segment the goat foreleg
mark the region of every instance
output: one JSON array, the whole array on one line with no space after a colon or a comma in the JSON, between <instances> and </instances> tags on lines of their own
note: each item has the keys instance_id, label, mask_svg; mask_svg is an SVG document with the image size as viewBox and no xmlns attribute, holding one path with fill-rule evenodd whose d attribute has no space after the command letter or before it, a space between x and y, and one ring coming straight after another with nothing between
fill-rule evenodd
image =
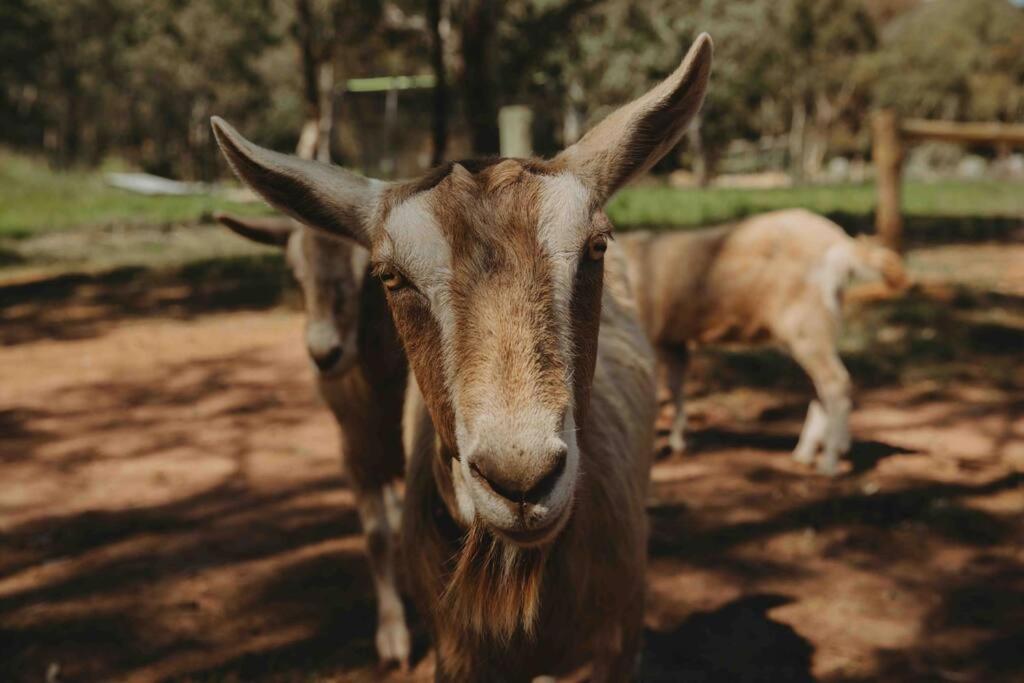
<instances>
[{"instance_id":1,"label":"goat foreleg","mask_svg":"<svg viewBox=\"0 0 1024 683\"><path fill-rule=\"evenodd\" d=\"M375 641L379 657L383 662L396 662L404 668L408 666L410 651L410 638L406 623L403 604L397 588L395 565L395 538L400 516L400 504L395 484L391 483L357 493L359 514L367 544L367 550L377 598L378 612L378 623Z\"/></svg>"}]
</instances>

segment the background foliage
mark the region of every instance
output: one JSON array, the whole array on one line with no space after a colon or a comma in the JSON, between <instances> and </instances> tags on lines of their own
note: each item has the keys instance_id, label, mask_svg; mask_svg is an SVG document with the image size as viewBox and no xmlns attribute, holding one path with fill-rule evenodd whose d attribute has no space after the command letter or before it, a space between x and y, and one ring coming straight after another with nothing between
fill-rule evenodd
<instances>
[{"instance_id":1,"label":"background foliage","mask_svg":"<svg viewBox=\"0 0 1024 683\"><path fill-rule=\"evenodd\" d=\"M440 99L440 156L497 152L496 111L503 104L525 103L533 106L535 146L540 153L552 153L622 99L637 95L672 68L696 33L707 29L716 40L715 82L699 128L692 138L693 162L705 177L714 172L728 143L741 138L777 149L794 176L816 176L831 153L865 154L865 113L874 105L895 106L903 115L1019 122L1024 116L1024 11L1005 0L636 0L434 0L425 3L402 0L2 0L0 14L0 144L44 152L55 165L96 165L113 154L143 169L179 178L210 179L223 172L213 152L207 121L213 112L227 117L255 138L276 148L293 149L327 102L335 125L327 137L331 154L339 162L366 167L382 143L403 148L421 166L430 162L429 92L402 94L395 131L379 129L384 97L344 93L347 78L437 73L451 86L437 94ZM317 68L332 67L325 100L318 101ZM665 167L679 165L679 157L669 157Z\"/></svg>"}]
</instances>

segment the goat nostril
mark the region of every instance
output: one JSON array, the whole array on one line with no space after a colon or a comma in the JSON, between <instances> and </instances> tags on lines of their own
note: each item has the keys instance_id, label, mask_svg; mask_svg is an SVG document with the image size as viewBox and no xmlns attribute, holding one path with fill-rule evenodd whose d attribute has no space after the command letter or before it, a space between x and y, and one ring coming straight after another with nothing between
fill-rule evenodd
<instances>
[{"instance_id":1,"label":"goat nostril","mask_svg":"<svg viewBox=\"0 0 1024 683\"><path fill-rule=\"evenodd\" d=\"M565 470L567 459L567 449L562 449L556 454L553 466L549 472L542 477L523 497L527 502L534 503L538 502L551 492Z\"/></svg>"},{"instance_id":2,"label":"goat nostril","mask_svg":"<svg viewBox=\"0 0 1024 683\"><path fill-rule=\"evenodd\" d=\"M471 472L488 488L496 494L510 501L517 503L521 501L524 497L519 492L502 485L490 478L480 469L476 463L470 463Z\"/></svg>"},{"instance_id":3,"label":"goat nostril","mask_svg":"<svg viewBox=\"0 0 1024 683\"><path fill-rule=\"evenodd\" d=\"M494 493L503 498L517 504L528 503L538 503L550 493L566 469L567 453L566 449L561 449L552 460L550 469L525 490L510 482L505 483L498 481L497 477L489 476L474 462L470 463L471 472L483 484Z\"/></svg>"},{"instance_id":4,"label":"goat nostril","mask_svg":"<svg viewBox=\"0 0 1024 683\"><path fill-rule=\"evenodd\" d=\"M331 347L326 353L320 354L310 354L316 366L322 371L330 370L340 359L343 352L341 347L336 345Z\"/></svg>"}]
</instances>

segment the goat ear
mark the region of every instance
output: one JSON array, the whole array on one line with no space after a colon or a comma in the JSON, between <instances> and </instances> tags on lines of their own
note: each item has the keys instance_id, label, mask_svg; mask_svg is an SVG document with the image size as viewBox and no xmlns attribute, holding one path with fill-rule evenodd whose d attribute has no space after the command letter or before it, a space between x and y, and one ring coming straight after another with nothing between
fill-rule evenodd
<instances>
[{"instance_id":1,"label":"goat ear","mask_svg":"<svg viewBox=\"0 0 1024 683\"><path fill-rule=\"evenodd\" d=\"M372 243L371 223L384 183L353 174L338 167L264 149L248 141L223 119L213 116L211 123L217 142L236 175L270 204L284 213L317 230L348 238L368 247Z\"/></svg>"},{"instance_id":2,"label":"goat ear","mask_svg":"<svg viewBox=\"0 0 1024 683\"><path fill-rule=\"evenodd\" d=\"M612 113L573 145L557 156L604 202L629 180L649 169L679 141L703 103L711 68L713 45L710 36L705 33L698 37L677 69L667 78L643 96Z\"/></svg>"},{"instance_id":3,"label":"goat ear","mask_svg":"<svg viewBox=\"0 0 1024 683\"><path fill-rule=\"evenodd\" d=\"M281 247L286 246L291 235L296 228L296 224L290 219L282 217L244 218L218 212L214 214L216 220L237 234L250 240L258 243Z\"/></svg>"}]
</instances>

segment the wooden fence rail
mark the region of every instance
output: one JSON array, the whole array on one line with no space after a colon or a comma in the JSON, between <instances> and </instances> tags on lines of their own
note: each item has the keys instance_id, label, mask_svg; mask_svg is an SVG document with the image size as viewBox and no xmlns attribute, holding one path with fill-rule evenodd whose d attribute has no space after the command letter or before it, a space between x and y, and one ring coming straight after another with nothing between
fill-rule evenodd
<instances>
[{"instance_id":1,"label":"wooden fence rail","mask_svg":"<svg viewBox=\"0 0 1024 683\"><path fill-rule=\"evenodd\" d=\"M876 215L876 231L886 245L898 251L903 249L903 223L901 209L901 171L907 144L927 140L974 144L988 144L1001 147L1024 146L1024 125L996 123L970 123L916 119L901 120L893 110L880 110L873 113L871 121L872 133L872 152L875 165L878 200Z\"/></svg>"}]
</instances>

